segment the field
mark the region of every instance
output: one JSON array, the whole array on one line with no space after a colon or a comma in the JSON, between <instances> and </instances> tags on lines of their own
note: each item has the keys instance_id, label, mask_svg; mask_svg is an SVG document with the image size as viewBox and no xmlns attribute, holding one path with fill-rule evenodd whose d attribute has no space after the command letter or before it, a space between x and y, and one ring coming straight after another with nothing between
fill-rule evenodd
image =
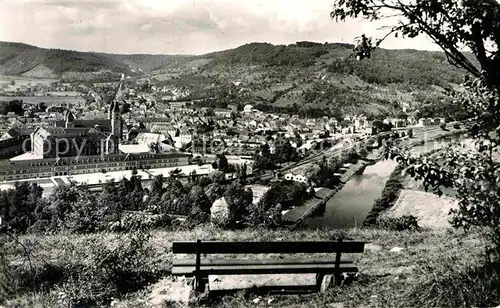
<instances>
[{"instance_id":1,"label":"field","mask_svg":"<svg viewBox=\"0 0 500 308\"><path fill-rule=\"evenodd\" d=\"M135 266L144 266L156 279L137 285L133 292L114 295L113 307L150 307L152 284L168 275L173 256L171 246L173 241L202 239L207 240L238 240L242 241L275 240L324 240L337 237L341 232L348 239L368 241L365 253L352 256L361 274L352 282L341 287L333 288L322 294L269 296L256 305L252 300L259 296L258 290L242 292L232 292L206 297L199 305L223 307L266 307L268 298L272 298L274 307L450 307L491 306L498 297L498 285L493 284L491 268L485 267L484 248L480 229L467 234L456 231L397 232L366 229L354 229L342 231L324 230L291 231L279 230L223 231L206 226L184 231L157 231L152 233L144 248L134 258ZM14 287L25 286L24 290L6 303L8 307L55 307L66 306L71 297L96 297L106 294L106 281L99 281L103 268L91 269L84 266L95 261L99 253L109 254L108 258L118 255L129 256L128 234L104 233L88 235L72 235L22 236L21 241L32 254L31 265L21 257L24 250L20 245L7 247L7 259L18 280ZM82 284L83 275L91 275L92 281ZM37 279L38 284L30 286L30 278ZM390 252L393 247L401 248L399 252ZM103 263L107 270L110 264ZM46 288L39 289L43 282ZM272 259L280 255L270 255ZM66 280L69 276L77 278Z\"/></svg>"},{"instance_id":2,"label":"field","mask_svg":"<svg viewBox=\"0 0 500 308\"><path fill-rule=\"evenodd\" d=\"M6 83L10 83L11 81L15 81L15 85L20 86L22 85L27 86L41 84L49 87L52 82L57 82L58 80L56 79L38 78L19 76L0 76L0 84Z\"/></svg>"},{"instance_id":3,"label":"field","mask_svg":"<svg viewBox=\"0 0 500 308\"><path fill-rule=\"evenodd\" d=\"M37 97L29 96L31 97L25 96L0 96L0 101L4 101L21 100L25 103L36 104L43 102L48 106L52 105L67 104L65 103L76 105L85 104L85 99L80 96L70 96L66 97L62 96L41 96Z\"/></svg>"},{"instance_id":4,"label":"field","mask_svg":"<svg viewBox=\"0 0 500 308\"><path fill-rule=\"evenodd\" d=\"M444 196L440 197L434 194L421 191L407 190L402 190L394 206L387 211L383 216L392 217L400 217L404 215L412 215L418 218L419 226L426 228L449 228L448 214L451 209L457 207L457 200L453 198Z\"/></svg>"}]
</instances>

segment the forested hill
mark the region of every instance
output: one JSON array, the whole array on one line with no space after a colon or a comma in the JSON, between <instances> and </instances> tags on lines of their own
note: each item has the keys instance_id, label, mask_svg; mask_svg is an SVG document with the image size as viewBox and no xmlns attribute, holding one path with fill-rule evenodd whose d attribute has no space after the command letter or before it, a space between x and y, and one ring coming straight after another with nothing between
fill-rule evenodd
<instances>
[{"instance_id":1,"label":"forested hill","mask_svg":"<svg viewBox=\"0 0 500 308\"><path fill-rule=\"evenodd\" d=\"M348 44L301 42L288 45L274 45L266 43L250 43L234 49L197 56L150 55L146 54L129 55L83 52L55 49L46 49L20 43L0 42L0 75L31 75L35 77L58 77L67 72L89 72L108 71L133 75L139 75L156 71L184 68L191 69L211 70L214 74L223 73L225 67L236 66L258 66L268 70L284 68L321 69L326 68L330 72L342 73L356 76L369 83L385 84L406 82L423 85L461 82L462 72L448 64L443 53L411 50L389 50L379 49L371 59L359 62L349 57L353 46Z\"/></svg>"},{"instance_id":2,"label":"forested hill","mask_svg":"<svg viewBox=\"0 0 500 308\"><path fill-rule=\"evenodd\" d=\"M0 75L22 75L43 78L56 78L68 76L69 77L87 79L98 78L102 79L103 75L108 74L109 77L115 77L123 73L129 75L140 75L163 67L167 68L191 57L185 56L155 55L126 55L112 54L55 49L47 49L21 43L4 42L0 42Z\"/></svg>"},{"instance_id":3,"label":"forested hill","mask_svg":"<svg viewBox=\"0 0 500 308\"><path fill-rule=\"evenodd\" d=\"M202 57L213 59L206 68L213 68L238 65L243 66L260 65L270 69L279 67L308 69L313 68L320 70L325 68L330 72L356 76L367 82L380 84L401 83L407 83L426 85L442 85L448 83L460 83L463 79L464 72L449 64L444 53L435 51L397 50L378 49L369 60L358 61L352 57L353 44L329 43L298 42L295 44L278 46L266 43L252 43L241 46L235 49L208 54Z\"/></svg>"}]
</instances>

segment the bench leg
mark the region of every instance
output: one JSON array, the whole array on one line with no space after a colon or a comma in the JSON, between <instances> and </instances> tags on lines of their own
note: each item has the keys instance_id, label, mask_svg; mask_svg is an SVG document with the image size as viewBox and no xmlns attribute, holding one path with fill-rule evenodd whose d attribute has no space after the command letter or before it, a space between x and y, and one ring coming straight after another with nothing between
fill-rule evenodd
<instances>
[{"instance_id":1,"label":"bench leg","mask_svg":"<svg viewBox=\"0 0 500 308\"><path fill-rule=\"evenodd\" d=\"M321 285L322 285L323 278L325 275L326 274L318 273L316 275L316 284L318 287L318 289L321 289Z\"/></svg>"},{"instance_id":2,"label":"bench leg","mask_svg":"<svg viewBox=\"0 0 500 308\"><path fill-rule=\"evenodd\" d=\"M317 274L316 277L317 284L319 292L322 293L326 292L332 283L333 275L329 274Z\"/></svg>"},{"instance_id":3,"label":"bench leg","mask_svg":"<svg viewBox=\"0 0 500 308\"><path fill-rule=\"evenodd\" d=\"M335 279L335 284L338 286L340 286L342 282L342 274L340 273L335 273L334 277Z\"/></svg>"},{"instance_id":4,"label":"bench leg","mask_svg":"<svg viewBox=\"0 0 500 308\"><path fill-rule=\"evenodd\" d=\"M208 277L196 276L194 280L194 287L195 291L202 293L205 291L206 284L208 280Z\"/></svg>"}]
</instances>

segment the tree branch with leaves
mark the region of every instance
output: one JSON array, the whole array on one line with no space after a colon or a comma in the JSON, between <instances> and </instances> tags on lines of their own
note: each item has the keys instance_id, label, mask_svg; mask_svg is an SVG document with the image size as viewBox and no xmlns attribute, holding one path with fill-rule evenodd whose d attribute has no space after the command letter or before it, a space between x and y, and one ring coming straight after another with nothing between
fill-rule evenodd
<instances>
[{"instance_id":1,"label":"tree branch with leaves","mask_svg":"<svg viewBox=\"0 0 500 308\"><path fill-rule=\"evenodd\" d=\"M370 57L371 53L389 36L412 38L422 35L426 35L445 52L451 63L466 70L471 75L477 77L483 77L498 89L500 80L500 57L498 50L500 43L500 4L494 0L468 0L464 1L450 0L411 0L407 1L395 0L336 0L330 16L337 21L344 21L348 19L364 19L370 21L381 21L385 20L395 25L384 27L385 34L380 39L373 39L362 35L355 50L356 56L360 59ZM476 57L476 62L465 52L468 48Z\"/></svg>"},{"instance_id":2,"label":"tree branch with leaves","mask_svg":"<svg viewBox=\"0 0 500 308\"><path fill-rule=\"evenodd\" d=\"M414 156L407 150L394 147L388 149L387 156L395 158L408 175L422 182L425 189L430 190L439 195L443 195L443 189L452 187L456 190L459 203L458 208L451 212L453 225L467 229L473 226L489 227L494 241L500 251L500 179L499 162L495 160L500 142L500 3L494 0L336 0L330 16L337 21L344 21L348 19L361 19L380 22L384 21L391 24L381 29L384 33L381 38L375 39L362 35L358 41L353 54L360 60L371 57L376 48L390 36L409 38L425 35L444 51L450 63L463 69L474 78L466 78L464 82L464 91L450 93L457 107L463 107L468 113L472 123L469 127L469 132L474 144L466 150L458 151L456 146L432 156Z\"/></svg>"}]
</instances>

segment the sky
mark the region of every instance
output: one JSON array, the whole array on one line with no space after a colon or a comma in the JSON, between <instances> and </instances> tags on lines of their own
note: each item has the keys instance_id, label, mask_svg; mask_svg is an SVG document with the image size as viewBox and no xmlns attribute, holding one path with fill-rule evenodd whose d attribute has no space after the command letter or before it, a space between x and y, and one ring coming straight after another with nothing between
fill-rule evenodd
<instances>
[{"instance_id":1,"label":"sky","mask_svg":"<svg viewBox=\"0 0 500 308\"><path fill-rule=\"evenodd\" d=\"M335 22L329 16L334 0L119 0L80 1L60 0L0 0L0 41L8 41L21 42L41 47L114 53L185 54L200 54L233 48L252 42L267 42L275 44L289 44L299 41L334 42L354 43L356 37L364 33L371 36L380 35L379 27L386 24L375 24L364 21ZM424 36L413 39L402 39L390 38L380 47L394 49L412 48L417 49L437 50L436 46Z\"/></svg>"}]
</instances>

